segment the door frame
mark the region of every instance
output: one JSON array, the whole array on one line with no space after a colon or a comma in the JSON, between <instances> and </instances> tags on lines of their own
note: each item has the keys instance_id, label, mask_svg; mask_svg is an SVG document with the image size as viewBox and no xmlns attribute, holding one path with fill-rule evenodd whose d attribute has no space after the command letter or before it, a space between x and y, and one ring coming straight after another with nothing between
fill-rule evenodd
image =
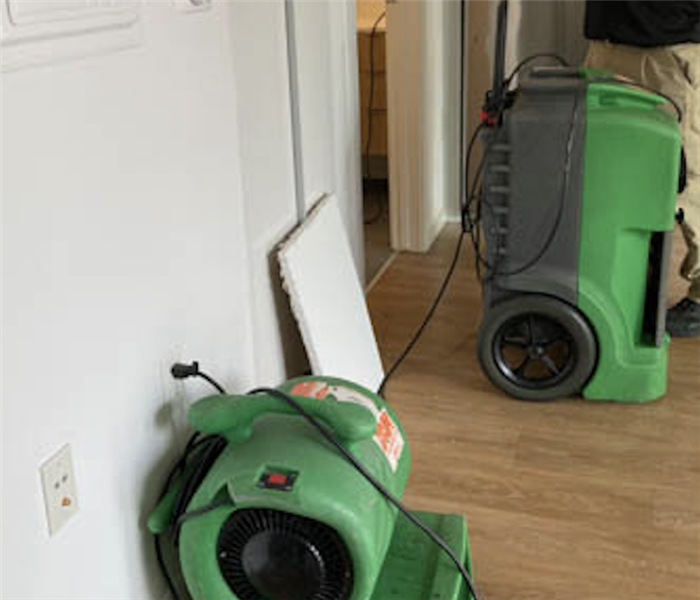
<instances>
[{"instance_id":1,"label":"door frame","mask_svg":"<svg viewBox=\"0 0 700 600\"><path fill-rule=\"evenodd\" d=\"M431 246L447 221L459 220L459 181L460 173L459 122L460 98L457 92L459 79L460 1L438 0L407 1L387 0L387 30L386 34L388 129L390 240L393 249L425 253Z\"/></svg>"}]
</instances>

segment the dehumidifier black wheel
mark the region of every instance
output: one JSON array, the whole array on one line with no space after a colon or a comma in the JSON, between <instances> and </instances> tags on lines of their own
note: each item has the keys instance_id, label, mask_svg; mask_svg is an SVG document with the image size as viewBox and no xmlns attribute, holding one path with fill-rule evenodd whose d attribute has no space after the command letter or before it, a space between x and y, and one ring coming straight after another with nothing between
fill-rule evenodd
<instances>
[{"instance_id":1,"label":"dehumidifier black wheel","mask_svg":"<svg viewBox=\"0 0 700 600\"><path fill-rule=\"evenodd\" d=\"M486 315L480 327L478 345L479 357L483 370L493 384L505 392L517 398L536 401L551 400L579 393L595 369L597 358L597 342L593 331L587 321L578 310L565 302L549 296L528 294L504 302L492 308Z\"/></svg>"}]
</instances>

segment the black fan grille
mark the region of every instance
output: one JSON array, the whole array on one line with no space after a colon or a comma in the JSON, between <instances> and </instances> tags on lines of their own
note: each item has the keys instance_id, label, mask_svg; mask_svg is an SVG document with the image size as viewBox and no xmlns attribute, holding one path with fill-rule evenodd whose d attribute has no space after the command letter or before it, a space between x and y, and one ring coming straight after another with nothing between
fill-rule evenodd
<instances>
[{"instance_id":1,"label":"black fan grille","mask_svg":"<svg viewBox=\"0 0 700 600\"><path fill-rule=\"evenodd\" d=\"M217 548L219 565L224 578L233 592L241 600L278 600L264 595L254 585L244 567L244 555L246 548L253 539L261 534L273 534L287 540L292 544L302 544L319 563L320 577L316 591L304 597L294 598L286 597L290 600L346 600L352 591L353 581L352 561L344 543L335 530L317 521L285 512L268 509L241 509L232 514L221 529Z\"/></svg>"}]
</instances>

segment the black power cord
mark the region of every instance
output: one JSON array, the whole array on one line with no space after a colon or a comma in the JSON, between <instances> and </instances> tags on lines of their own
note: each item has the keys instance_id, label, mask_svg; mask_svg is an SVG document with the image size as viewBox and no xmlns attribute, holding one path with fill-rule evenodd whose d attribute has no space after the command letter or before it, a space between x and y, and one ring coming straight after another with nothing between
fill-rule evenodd
<instances>
[{"instance_id":1,"label":"black power cord","mask_svg":"<svg viewBox=\"0 0 700 600\"><path fill-rule=\"evenodd\" d=\"M190 477L184 481L176 499L176 507L173 511L170 522L169 534L174 548L178 548L180 529L186 520L206 513L230 502L217 501L210 505L198 510L186 512L186 507L206 474L225 447L225 441L218 436L208 436L198 440L199 433L195 433L190 439L181 459L175 465L169 474L161 494L160 499L166 495L176 475L183 471L190 457L198 448L205 447L201 452L204 456L194 464L193 471L199 474L196 478ZM180 597L173 578L167 566L161 542L162 534L158 534L153 537L157 561L173 600L179 600Z\"/></svg>"},{"instance_id":2,"label":"black power cord","mask_svg":"<svg viewBox=\"0 0 700 600\"><path fill-rule=\"evenodd\" d=\"M554 223L543 244L533 257L510 271L499 271L497 264L491 266L481 251L481 216L483 207L490 208L489 204L483 200L482 194L477 194L478 187L491 147L486 147L476 170L469 195L465 198L466 185L464 183L469 177L471 157L476 140L484 127L499 127L503 113L507 110L513 92L509 92L510 86L516 76L522 69L536 60L547 58L555 59L564 66L568 66L567 60L555 53L537 53L522 60L503 81L502 90L504 94L502 98L492 98L487 93L486 119L477 126L469 142L465 160L459 160L463 168L460 180L460 196L462 231L458 240L454 258L436 297L423 321L399 356L394 362L381 382L377 393L383 396L387 383L416 345L433 316L445 292L454 273L465 232L470 235L475 256L477 278L483 283L481 272L483 266L489 279L498 276L511 276L522 273L538 262L551 246L563 217L566 197L568 191L577 112L577 98L574 107L574 112L566 146L563 189ZM588 83L607 83L639 88L655 94L667 100L674 108L680 122L683 114L681 108L675 100L666 94L641 84L613 77L588 78ZM461 56L460 107L462 116L464 111L464 52L462 48ZM460 151L464 157L463 141L464 119L460 118L461 129L460 136ZM464 46L464 28L462 23L462 47ZM476 200L476 215L471 214Z\"/></svg>"},{"instance_id":3,"label":"black power cord","mask_svg":"<svg viewBox=\"0 0 700 600\"><path fill-rule=\"evenodd\" d=\"M433 530L407 509L400 500L391 493L339 440L332 430L305 410L293 397L277 389L262 387L250 391L248 395L266 394L276 398L288 405L302 417L352 465L356 471L366 479L387 501L398 509L411 523L417 527L449 557L455 565L474 600L480 600L469 572L451 547ZM169 475L161 497L167 492L175 474L183 470L189 455L218 436L208 436L199 440L196 433L188 443L183 456L174 467ZM197 510L188 512L181 511L171 519L172 528L175 536L185 520L199 516L223 505L223 500ZM218 390L223 389L214 379L200 372L197 362L190 365L175 365L172 371L178 373L180 379L191 377L201 377L207 380ZM173 579L166 566L160 543L160 536L155 536L156 556L174 600L179 598ZM209 464L207 468L201 467L206 472L212 466ZM188 503L184 503L184 509Z\"/></svg>"},{"instance_id":4,"label":"black power cord","mask_svg":"<svg viewBox=\"0 0 700 600\"><path fill-rule=\"evenodd\" d=\"M479 218L473 218L471 212L473 202L476 196L476 187L485 163L487 152L484 152L477 170L470 193L466 201L461 200L461 213L462 227L457 241L453 258L444 277L438 292L423 320L404 349L388 370L380 384L377 394L383 397L387 383L416 345L433 317L447 289L456 269L461 252L464 236L469 233L477 263L477 272L479 272L480 264L487 264L480 251L478 238ZM487 124L482 122L476 128L468 144L463 177L468 177L473 150L479 134Z\"/></svg>"},{"instance_id":5,"label":"black power cord","mask_svg":"<svg viewBox=\"0 0 700 600\"><path fill-rule=\"evenodd\" d=\"M486 147L476 170L469 196L462 213L462 222L466 232L470 234L475 257L477 277L482 283L497 276L511 276L523 272L538 262L551 246L563 216L565 201L568 190L574 137L576 123L577 103L575 101L572 120L567 140L565 160L563 188L554 223L538 252L531 258L511 271L499 271L497 263L492 264L486 259L481 251L481 217L483 208L491 209L490 204L483 199L483 194L477 192L478 186L481 179L492 144ZM470 144L474 142L480 131L481 125L475 132ZM472 215L474 202L476 202L477 215ZM482 266L486 271L486 275L482 278L481 273ZM497 118L500 122L500 114ZM471 155L471 149L467 156ZM469 166L469 158L466 165Z\"/></svg>"},{"instance_id":6,"label":"black power cord","mask_svg":"<svg viewBox=\"0 0 700 600\"><path fill-rule=\"evenodd\" d=\"M383 397L387 383L416 345L435 313L448 287L458 262L464 235L469 233L475 255L477 276L481 280L481 267L492 270L491 266L484 257L480 248L480 216L482 204L480 198L477 204L478 215L472 215L473 204L477 196L477 187L483 171L490 148L485 149L475 173L469 196L464 198L474 147L481 131L491 123L500 124L503 112L507 109L508 103L505 98L495 103L496 111L489 115L489 121L479 123L470 139L465 154L463 144L459 145L465 158L459 162L464 165L460 178L460 198L462 230L457 241L454 257L440 287L437 295L422 322L404 349L388 370L379 387L377 393ZM566 60L557 54L549 53L540 53L528 57L519 63L503 82L503 89L507 92L514 77L527 65L540 58L553 58L568 67ZM563 213L563 199L555 224L543 247L534 258L511 275L525 270L540 259L551 245ZM461 88L460 108L463 115L464 107L463 79L461 79ZM464 53L461 53L462 71L464 71ZM568 189L568 167L565 185ZM464 120L460 119L462 129L464 129ZM571 152L571 142L567 147ZM461 34L464 36L464 27ZM463 139L463 130L460 135Z\"/></svg>"},{"instance_id":7,"label":"black power cord","mask_svg":"<svg viewBox=\"0 0 700 600\"><path fill-rule=\"evenodd\" d=\"M489 204L476 194L477 186L484 167L485 161L490 151L489 145L485 150L480 164L477 169L472 187L463 215L463 221L469 228L476 257L477 275L481 281L480 266L484 266L487 271L486 279L490 280L497 276L506 277L520 274L533 266L546 254L553 242L562 220L570 182L573 148L578 120L578 106L579 100L576 96L573 107L571 123L566 142L564 166L564 176L560 198L554 222L540 248L534 256L512 270L504 271L498 269L498 264L490 264L483 255L480 248L480 216L482 207L490 208ZM682 119L682 111L678 104L669 96L654 89L634 82L611 77L601 77L586 80L590 83L599 83L614 84L642 89L667 100L675 110L679 121ZM505 85L508 86L517 72L534 59L549 56L557 58L565 65L565 60L556 55L542 54L526 58L518 65L507 79ZM475 219L471 214L471 204L477 199L478 213ZM479 132L478 127L470 144ZM494 120L500 124L500 115Z\"/></svg>"},{"instance_id":8,"label":"black power cord","mask_svg":"<svg viewBox=\"0 0 700 600\"><path fill-rule=\"evenodd\" d=\"M163 554L163 549L161 543L161 535L154 535L154 545L157 561L162 574L166 582L169 591L173 599L174 600L179 600L179 596L174 582L167 566L165 558Z\"/></svg>"},{"instance_id":9,"label":"black power cord","mask_svg":"<svg viewBox=\"0 0 700 600\"><path fill-rule=\"evenodd\" d=\"M182 523L188 518L187 507L204 479L213 465L226 447L227 443L224 438L212 435L212 439L205 444L197 457L193 459L193 465L191 473L187 476L179 490L175 500L171 523L173 530L173 542L177 548L179 544L179 534Z\"/></svg>"},{"instance_id":10,"label":"black power cord","mask_svg":"<svg viewBox=\"0 0 700 600\"><path fill-rule=\"evenodd\" d=\"M370 84L367 113L368 121L368 131L364 155L367 186L368 193L371 189L373 180L371 173L371 146L373 134L373 117L376 73L375 60L375 40L378 28L381 23L386 17L386 11L383 11L376 20L373 25L370 36ZM377 214L368 219L363 220L365 225L372 224L381 218L383 213L383 204L380 198L377 202Z\"/></svg>"},{"instance_id":11,"label":"black power cord","mask_svg":"<svg viewBox=\"0 0 700 600\"><path fill-rule=\"evenodd\" d=\"M569 189L573 150L576 127L578 123L578 97L575 97L572 112L571 122L566 140L563 181L556 216L545 240L538 251L529 259L520 265L508 271L502 271L498 269L498 263L491 265L482 257L477 258L488 268L488 281L497 276L505 277L520 274L534 265L544 256L551 246L555 238L565 211L564 210ZM479 205L489 205L481 200ZM480 253L478 241L476 245Z\"/></svg>"},{"instance_id":12,"label":"black power cord","mask_svg":"<svg viewBox=\"0 0 700 600\"><path fill-rule=\"evenodd\" d=\"M479 236L480 228L480 220L481 204L480 199L477 195L477 187L482 175L490 148L488 145L484 150L478 166L474 174L474 178L467 198L462 207L461 213L463 230L470 235L471 242L475 257L475 267L478 279L481 279L480 271L482 264L487 264L481 253ZM488 125L482 121L475 130L470 140L466 156L465 171L468 177L470 169L473 149L476 141L480 133ZM477 205L477 214L472 214L475 200L478 200Z\"/></svg>"},{"instance_id":13,"label":"black power cord","mask_svg":"<svg viewBox=\"0 0 700 600\"><path fill-rule=\"evenodd\" d=\"M179 380L194 377L198 377L205 380L217 390L221 394L226 394L225 389L216 381L205 373L200 371L198 362L195 361L190 364L176 363L171 367L171 373L174 378Z\"/></svg>"},{"instance_id":14,"label":"black power cord","mask_svg":"<svg viewBox=\"0 0 700 600\"><path fill-rule=\"evenodd\" d=\"M460 155L459 201L461 211L462 227L457 242L453 258L440 287L438 293L423 320L401 353L388 370L378 387L377 394L383 397L387 383L417 344L435 313L448 287L457 266L465 233L471 229L465 219L469 219L468 199L465 199L465 195L469 173L469 163L475 142L480 131L485 126L482 122L477 128L469 142L466 154L464 146L465 130L465 109L466 35L466 0L460 0L460 83L459 87L460 99L459 103Z\"/></svg>"},{"instance_id":15,"label":"black power cord","mask_svg":"<svg viewBox=\"0 0 700 600\"><path fill-rule=\"evenodd\" d=\"M186 508L206 474L225 447L226 443L222 437L214 435L200 437L199 432L195 432L189 439L181 457L169 472L159 497L159 501L168 493L175 479L186 471L188 463L193 463L191 471L182 484L175 501L175 506L170 521L170 535L175 548L178 544L180 527L189 518L207 512L220 505L219 503L194 512L186 512ZM196 377L206 380L219 394L226 394L225 389L214 379L199 369L199 363L195 361L190 364L176 363L171 368L171 375L178 380ZM179 600L179 595L173 578L167 566L161 542L162 535L154 535L154 542L156 558L169 590L174 600Z\"/></svg>"},{"instance_id":16,"label":"black power cord","mask_svg":"<svg viewBox=\"0 0 700 600\"><path fill-rule=\"evenodd\" d=\"M450 546L433 530L407 509L400 500L396 497L378 480L374 476L338 439L336 435L324 424L308 413L304 409L293 397L279 390L263 387L252 390L249 395L264 393L274 397L284 402L291 407L322 435L355 469L359 473L379 492L381 496L400 511L408 520L425 534L452 560L463 579L473 600L480 600L474 584L468 570Z\"/></svg>"},{"instance_id":17,"label":"black power cord","mask_svg":"<svg viewBox=\"0 0 700 600\"><path fill-rule=\"evenodd\" d=\"M420 339L424 331L432 319L448 287L457 266L461 251L463 240L466 232L462 228L458 238L453 258L440 287L439 291L422 322L407 345L389 369L382 380L376 394L384 397L385 388L388 382L393 375L413 349Z\"/></svg>"},{"instance_id":18,"label":"black power cord","mask_svg":"<svg viewBox=\"0 0 700 600\"><path fill-rule=\"evenodd\" d=\"M462 212L462 230L458 239L454 256L437 295L425 318L404 350L388 371L379 388L378 394L382 395L388 381L417 343L436 311L455 272L465 234L470 234L476 255L477 271L482 264L490 271L489 276L509 276L525 271L538 261L550 247L561 220L569 179L576 122L577 106L575 102L567 143L563 190L554 224L543 245L534 257L512 271L505 272L497 270L497 265L490 265L481 253L479 238L482 205L488 206L476 191L483 172L491 146L487 146L476 170L468 198L464 200L460 193L460 201ZM180 528L186 520L206 513L220 506L224 502L216 502L211 505L195 511L185 512L189 501L209 469L225 446L225 442L218 436L210 436L200 439L196 432L189 440L182 457L170 472L161 496L165 495L176 476L185 470L189 458L197 449L206 446L200 455L201 459L193 468L193 476L184 482L179 494L171 523L176 544ZM474 599L479 599L468 571L446 542L436 533L417 518L372 475L342 444L330 430L310 415L290 396L281 391L269 388L259 388L249 393L267 393L289 404L330 442L377 491L444 551L456 565ZM224 388L210 376L200 371L197 361L189 365L181 364L172 365L171 373L177 379L199 377L211 384L219 393L226 394ZM682 118L682 110L672 98L654 89L629 81L606 77L590 79L588 83L607 83L640 88L655 94L667 100L677 111L679 122ZM172 579L165 564L159 536L155 536L156 556L172 595L177 600L178 596ZM473 149L480 133L487 124L481 122L469 141L463 175L468 176ZM517 73L534 59L549 56L563 60L555 55L544 54L529 57L520 63L504 82L506 89ZM473 201L477 201L477 215L472 215ZM500 123L501 110L494 121Z\"/></svg>"}]
</instances>

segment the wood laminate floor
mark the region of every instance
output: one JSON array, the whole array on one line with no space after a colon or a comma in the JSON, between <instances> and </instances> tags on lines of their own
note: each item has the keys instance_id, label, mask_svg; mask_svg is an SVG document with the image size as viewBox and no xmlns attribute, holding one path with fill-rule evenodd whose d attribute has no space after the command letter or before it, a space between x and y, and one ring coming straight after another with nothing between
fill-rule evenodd
<instances>
[{"instance_id":1,"label":"wood laminate floor","mask_svg":"<svg viewBox=\"0 0 700 600\"><path fill-rule=\"evenodd\" d=\"M674 341L671 351L669 391L664 400L646 405L599 404L574 398L545 404L516 402L495 391L482 373L476 359L476 332L480 316L480 291L473 273L473 255L465 243L458 271L441 306L421 342L387 386L387 399L397 409L412 446L414 462L406 500L410 508L462 513L468 517L476 579L484 600L700 600L700 339ZM458 229L449 225L428 255L400 254L369 294L369 305L385 364L389 364L403 347L431 303L453 253ZM681 297L684 287L674 276L672 298ZM676 244L676 262L681 256L682 241Z\"/></svg>"},{"instance_id":2,"label":"wood laminate floor","mask_svg":"<svg viewBox=\"0 0 700 600\"><path fill-rule=\"evenodd\" d=\"M389 222L388 189L380 183L373 187L365 190L364 201L365 279L368 284L372 282L393 255L390 243Z\"/></svg>"}]
</instances>

